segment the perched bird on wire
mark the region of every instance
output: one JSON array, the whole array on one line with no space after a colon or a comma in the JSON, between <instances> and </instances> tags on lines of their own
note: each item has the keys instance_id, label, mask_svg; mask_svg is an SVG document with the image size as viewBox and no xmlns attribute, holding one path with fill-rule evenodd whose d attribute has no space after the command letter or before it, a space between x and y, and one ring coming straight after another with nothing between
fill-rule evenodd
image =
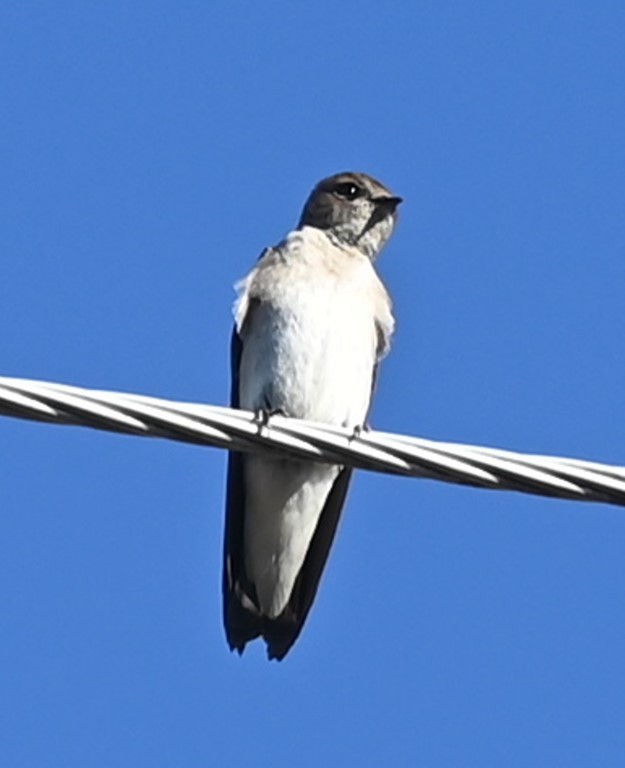
<instances>
[{"instance_id":1,"label":"perched bird on wire","mask_svg":"<svg viewBox=\"0 0 625 768\"><path fill-rule=\"evenodd\" d=\"M319 181L306 202L297 228L275 247L265 249L253 270L239 283L232 340L232 406L257 412L264 418L274 413L358 429L366 424L379 361L387 353L394 325L390 299L372 264L394 229L400 198L365 173L341 173ZM333 540L350 481L350 468L258 455L230 453L228 468L223 579L224 621L228 645L241 654L248 642L260 636L265 641L269 658L282 659L298 637L314 599Z\"/></svg>"}]
</instances>

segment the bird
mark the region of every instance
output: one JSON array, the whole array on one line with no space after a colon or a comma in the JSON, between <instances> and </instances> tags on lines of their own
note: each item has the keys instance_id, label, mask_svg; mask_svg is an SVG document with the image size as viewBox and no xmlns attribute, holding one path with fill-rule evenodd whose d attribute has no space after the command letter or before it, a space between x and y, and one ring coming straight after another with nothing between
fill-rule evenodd
<instances>
[{"instance_id":1,"label":"bird","mask_svg":"<svg viewBox=\"0 0 625 768\"><path fill-rule=\"evenodd\" d=\"M298 225L277 245L264 250L250 273L237 284L231 351L231 407L253 411L261 421L277 414L359 430L366 427L379 361L387 354L395 325L390 296L372 265L395 228L398 206L403 200L366 173L342 172L319 181L305 203ZM232 452L228 455L222 589L225 636L230 649L242 654L248 642L260 637L265 641L268 659L282 660L299 636L313 602L331 548L350 481L351 468L288 458Z\"/></svg>"}]
</instances>

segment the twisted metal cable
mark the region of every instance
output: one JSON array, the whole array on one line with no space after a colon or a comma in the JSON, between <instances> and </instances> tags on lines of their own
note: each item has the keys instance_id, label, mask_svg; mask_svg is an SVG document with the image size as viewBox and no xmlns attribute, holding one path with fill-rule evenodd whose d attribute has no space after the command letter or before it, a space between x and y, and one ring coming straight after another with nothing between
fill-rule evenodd
<instances>
[{"instance_id":1,"label":"twisted metal cable","mask_svg":"<svg viewBox=\"0 0 625 768\"><path fill-rule=\"evenodd\" d=\"M0 415L62 424L77 425L134 435L156 437L246 452L264 452L369 470L493 489L508 490L576 500L596 501L625 506L625 467L549 456L532 455L468 445L440 442L378 431L354 432L344 428L273 415L263 424L252 412L108 391L101 391L26 379L0 377Z\"/></svg>"}]
</instances>

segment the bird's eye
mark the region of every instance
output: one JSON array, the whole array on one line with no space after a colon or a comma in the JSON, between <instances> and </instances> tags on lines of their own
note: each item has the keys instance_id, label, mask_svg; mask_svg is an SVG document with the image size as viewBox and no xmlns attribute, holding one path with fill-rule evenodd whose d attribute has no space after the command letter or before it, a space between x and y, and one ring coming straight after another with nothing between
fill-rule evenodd
<instances>
[{"instance_id":1,"label":"bird's eye","mask_svg":"<svg viewBox=\"0 0 625 768\"><path fill-rule=\"evenodd\" d=\"M360 188L355 184L351 182L343 182L345 183L338 184L335 188L335 192L336 194L349 200L353 200L357 198L361 193Z\"/></svg>"}]
</instances>

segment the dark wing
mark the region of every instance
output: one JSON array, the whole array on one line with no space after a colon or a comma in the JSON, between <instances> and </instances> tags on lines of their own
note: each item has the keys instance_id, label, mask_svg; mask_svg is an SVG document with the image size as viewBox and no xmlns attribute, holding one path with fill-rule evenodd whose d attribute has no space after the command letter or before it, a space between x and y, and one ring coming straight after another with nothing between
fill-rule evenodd
<instances>
[{"instance_id":1,"label":"dark wing","mask_svg":"<svg viewBox=\"0 0 625 768\"><path fill-rule=\"evenodd\" d=\"M243 544L245 500L244 467L245 458L243 454L229 451L228 458L222 586L223 602L223 618L227 641L230 648L241 653L247 642L259 636L262 632L262 620L254 608L253 599L244 597L252 590L246 589L247 579L245 574ZM242 341L235 326L231 341L231 388L230 405L234 408L239 408L239 372L242 349Z\"/></svg>"}]
</instances>

